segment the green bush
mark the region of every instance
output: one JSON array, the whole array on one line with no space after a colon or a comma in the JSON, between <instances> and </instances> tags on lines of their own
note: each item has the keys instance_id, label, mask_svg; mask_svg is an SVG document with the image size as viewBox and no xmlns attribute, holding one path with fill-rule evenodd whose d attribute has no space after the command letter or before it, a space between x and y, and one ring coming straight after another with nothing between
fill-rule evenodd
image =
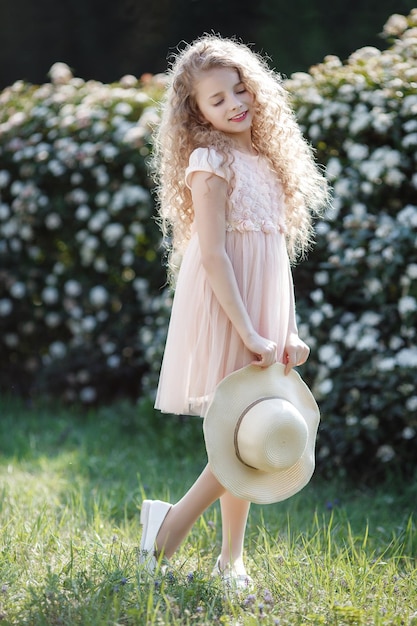
<instances>
[{"instance_id":1,"label":"green bush","mask_svg":"<svg viewBox=\"0 0 417 626\"><path fill-rule=\"evenodd\" d=\"M159 252L160 235L152 216L154 212L146 166L149 144L149 124L158 119L153 103L161 94L163 80L157 76L142 85L130 76L113 86L73 78L59 65L51 84L35 87L19 82L0 94L0 137L0 295L1 389L44 390L71 401L101 402L121 396L153 395L166 333L170 302ZM379 477L394 469L407 472L413 467L417 425L417 352L416 341L417 313L417 173L417 9L408 16L392 16L384 29L390 45L382 52L370 47L356 51L344 65L337 57L329 57L306 73L296 73L287 81L302 128L313 144L334 188L333 210L317 223L317 243L308 260L295 269L300 334L312 347L311 357L301 371L319 401L322 417L317 453L320 472Z\"/></svg>"},{"instance_id":2,"label":"green bush","mask_svg":"<svg viewBox=\"0 0 417 626\"><path fill-rule=\"evenodd\" d=\"M302 334L312 346L312 356L304 371L320 404L323 416L320 434L319 457L322 467L332 471L336 468L378 476L393 467L407 471L414 466L417 423L417 355L416 338L417 316L417 172L417 9L408 16L393 15L386 24L385 34L391 40L388 48L382 52L374 48L364 48L352 54L344 65L335 57L328 57L307 74L294 74L288 82L303 129L314 145L334 187L333 210L317 226L317 244L308 261L296 269L295 283L299 286L298 308Z\"/></svg>"},{"instance_id":3,"label":"green bush","mask_svg":"<svg viewBox=\"0 0 417 626\"><path fill-rule=\"evenodd\" d=\"M40 86L17 82L0 94L0 349L1 355L0 384L2 389L27 394L43 391L70 401L87 403L104 402L119 396L139 397L142 376L148 367L144 354L144 343L148 340L142 329L158 314L161 284L165 281L159 253L160 234L153 218L153 205L146 163L149 152L149 129L156 116L154 104L164 84L158 76L141 82L128 75L112 86L74 78L65 64L56 64L51 69L51 82Z\"/></svg>"}]
</instances>

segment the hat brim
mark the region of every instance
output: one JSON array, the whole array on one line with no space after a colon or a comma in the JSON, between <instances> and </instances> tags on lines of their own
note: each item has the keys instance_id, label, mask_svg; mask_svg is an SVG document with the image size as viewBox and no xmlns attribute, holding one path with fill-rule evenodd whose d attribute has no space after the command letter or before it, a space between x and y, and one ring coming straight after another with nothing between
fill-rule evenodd
<instances>
[{"instance_id":1,"label":"hat brim","mask_svg":"<svg viewBox=\"0 0 417 626\"><path fill-rule=\"evenodd\" d=\"M286 376L284 372L285 366L279 362L267 368L262 368L252 365L247 366L231 374L221 381L217 387L212 401L204 418L203 427L209 465L214 475L227 490L237 497L259 504L267 504L287 499L302 489L309 481L314 471L315 463L315 443L320 417L319 408L310 390L297 372L292 369ZM308 432L307 444L303 454L293 466L271 472L265 472L248 467L237 458L234 446L234 431L240 415L254 400L269 397L279 397L289 401L296 407L306 421Z\"/></svg>"}]
</instances>

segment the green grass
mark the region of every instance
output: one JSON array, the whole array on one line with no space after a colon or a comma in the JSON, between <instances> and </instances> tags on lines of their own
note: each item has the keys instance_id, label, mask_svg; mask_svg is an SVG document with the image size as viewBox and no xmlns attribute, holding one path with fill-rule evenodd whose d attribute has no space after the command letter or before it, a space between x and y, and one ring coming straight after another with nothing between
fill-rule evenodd
<instances>
[{"instance_id":1,"label":"green grass","mask_svg":"<svg viewBox=\"0 0 417 626\"><path fill-rule=\"evenodd\" d=\"M0 623L20 626L179 625L338 624L417 624L417 534L413 516L417 492L416 484L402 485L392 481L373 490L320 480L318 473L303 491L282 504L252 507L247 535L247 566L255 581L255 591L238 595L223 590L219 582L209 576L219 550L220 522L217 504L207 511L171 563L166 573L149 581L137 564L140 504L144 497L177 500L196 477L205 462L200 420L155 415L148 405L134 408L124 404L86 414L44 406L26 407L17 401L3 398L0 403Z\"/></svg>"}]
</instances>

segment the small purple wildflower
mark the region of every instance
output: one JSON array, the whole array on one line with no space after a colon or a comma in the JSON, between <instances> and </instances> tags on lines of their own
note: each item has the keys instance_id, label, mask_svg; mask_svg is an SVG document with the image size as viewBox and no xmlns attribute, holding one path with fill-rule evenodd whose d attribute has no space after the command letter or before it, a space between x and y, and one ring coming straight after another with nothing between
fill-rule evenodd
<instances>
[{"instance_id":1,"label":"small purple wildflower","mask_svg":"<svg viewBox=\"0 0 417 626\"><path fill-rule=\"evenodd\" d=\"M193 572L191 572L187 574L187 580L189 583L193 582L194 578L194 576Z\"/></svg>"},{"instance_id":2,"label":"small purple wildflower","mask_svg":"<svg viewBox=\"0 0 417 626\"><path fill-rule=\"evenodd\" d=\"M256 599L256 596L253 594L249 594L245 599L243 603L245 607L246 606L251 606L255 603Z\"/></svg>"}]
</instances>

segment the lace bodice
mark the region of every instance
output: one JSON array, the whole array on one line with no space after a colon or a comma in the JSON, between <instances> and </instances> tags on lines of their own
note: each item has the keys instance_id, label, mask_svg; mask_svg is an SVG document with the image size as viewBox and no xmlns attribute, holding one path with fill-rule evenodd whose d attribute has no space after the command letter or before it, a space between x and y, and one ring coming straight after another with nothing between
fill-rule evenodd
<instances>
[{"instance_id":1,"label":"lace bodice","mask_svg":"<svg viewBox=\"0 0 417 626\"><path fill-rule=\"evenodd\" d=\"M232 168L234 172L233 189L229 199L226 217L226 230L239 232L258 231L265 233L285 232L285 201L282 187L276 175L270 168L265 158L258 156L254 156L234 150ZM196 171L208 171L227 180L227 176L221 165L222 157L214 149L198 148L190 156L189 165L186 171L186 181L189 185L189 175Z\"/></svg>"}]
</instances>

